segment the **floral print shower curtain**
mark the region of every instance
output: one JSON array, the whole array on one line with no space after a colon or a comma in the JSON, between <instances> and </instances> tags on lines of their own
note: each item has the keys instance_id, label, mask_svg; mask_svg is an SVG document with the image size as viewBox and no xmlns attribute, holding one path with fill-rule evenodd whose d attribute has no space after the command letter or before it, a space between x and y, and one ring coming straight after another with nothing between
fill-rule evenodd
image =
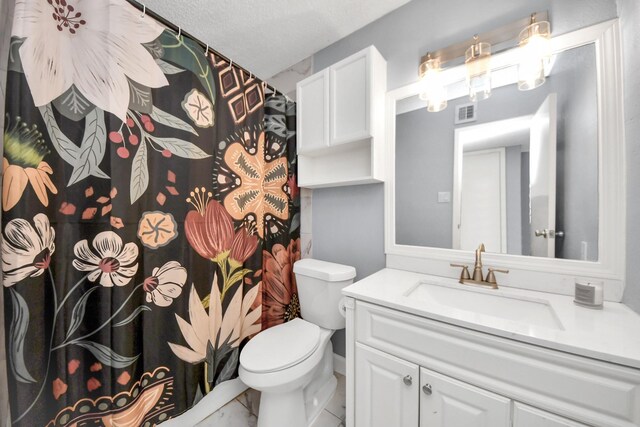
<instances>
[{"instance_id":1,"label":"floral print shower curtain","mask_svg":"<svg viewBox=\"0 0 640 427\"><path fill-rule=\"evenodd\" d=\"M19 426L66 425L147 426L157 424L186 410L222 382L236 377L240 350L247 340L260 331L299 316L299 308L292 266L299 257L299 192L296 182L295 103L268 91L263 83L185 37L163 27L122 0L17 0L10 52L4 140L2 191L2 266L5 297L5 324L12 424Z\"/></svg>"}]
</instances>

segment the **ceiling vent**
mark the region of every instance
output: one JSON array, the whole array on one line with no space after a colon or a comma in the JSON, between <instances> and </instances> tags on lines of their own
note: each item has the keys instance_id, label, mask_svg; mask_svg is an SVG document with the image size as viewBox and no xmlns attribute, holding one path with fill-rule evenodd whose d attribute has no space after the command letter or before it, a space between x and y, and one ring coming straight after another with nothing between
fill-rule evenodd
<instances>
[{"instance_id":1,"label":"ceiling vent","mask_svg":"<svg viewBox=\"0 0 640 427\"><path fill-rule=\"evenodd\" d=\"M462 124L472 122L477 120L476 116L477 110L477 103L468 103L466 104L461 104L456 106L455 111L455 124Z\"/></svg>"}]
</instances>

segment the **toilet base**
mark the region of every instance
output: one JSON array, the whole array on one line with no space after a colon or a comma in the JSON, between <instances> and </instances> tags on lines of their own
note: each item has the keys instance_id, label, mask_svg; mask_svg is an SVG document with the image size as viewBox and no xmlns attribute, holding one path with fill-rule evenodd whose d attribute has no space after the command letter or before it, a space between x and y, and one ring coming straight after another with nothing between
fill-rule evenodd
<instances>
[{"instance_id":1,"label":"toilet base","mask_svg":"<svg viewBox=\"0 0 640 427\"><path fill-rule=\"evenodd\" d=\"M310 382L305 386L290 391L274 393L262 390L260 404L260 409L257 427L306 427L311 425L320 414L332 397L337 387L337 380L333 373L333 351L331 341L327 341L322 359L317 367Z\"/></svg>"}]
</instances>

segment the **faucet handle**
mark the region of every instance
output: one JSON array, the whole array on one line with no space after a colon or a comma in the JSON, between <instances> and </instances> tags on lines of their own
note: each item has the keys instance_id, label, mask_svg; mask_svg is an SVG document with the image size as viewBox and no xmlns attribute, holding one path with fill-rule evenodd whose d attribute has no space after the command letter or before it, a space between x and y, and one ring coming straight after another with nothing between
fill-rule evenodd
<instances>
[{"instance_id":1,"label":"faucet handle","mask_svg":"<svg viewBox=\"0 0 640 427\"><path fill-rule=\"evenodd\" d=\"M489 269L488 267L488 272L485 281L486 282L493 285L496 285L495 287L497 287L497 282L494 272L502 273L504 274L508 274L510 270L503 269L499 269L490 267Z\"/></svg>"},{"instance_id":2,"label":"faucet handle","mask_svg":"<svg viewBox=\"0 0 640 427\"><path fill-rule=\"evenodd\" d=\"M464 280L469 280L470 278L469 268L467 265L450 263L451 268L452 267L462 268L462 270L460 276L459 283L463 283Z\"/></svg>"}]
</instances>

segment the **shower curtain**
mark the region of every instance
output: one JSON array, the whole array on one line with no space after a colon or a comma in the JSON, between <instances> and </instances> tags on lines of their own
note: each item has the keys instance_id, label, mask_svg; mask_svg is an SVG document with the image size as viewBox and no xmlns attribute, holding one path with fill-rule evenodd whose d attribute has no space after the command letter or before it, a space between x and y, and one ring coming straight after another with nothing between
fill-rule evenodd
<instances>
[{"instance_id":1,"label":"shower curtain","mask_svg":"<svg viewBox=\"0 0 640 427\"><path fill-rule=\"evenodd\" d=\"M268 91L263 83L185 37L163 27L123 0L17 0L10 51L4 136L2 195L2 266L5 297L5 324L12 423L17 426L63 425L152 426L186 410L222 382L237 377L239 354L245 342L260 331L300 315L292 264L299 258L299 192L296 182L295 103Z\"/></svg>"}]
</instances>

